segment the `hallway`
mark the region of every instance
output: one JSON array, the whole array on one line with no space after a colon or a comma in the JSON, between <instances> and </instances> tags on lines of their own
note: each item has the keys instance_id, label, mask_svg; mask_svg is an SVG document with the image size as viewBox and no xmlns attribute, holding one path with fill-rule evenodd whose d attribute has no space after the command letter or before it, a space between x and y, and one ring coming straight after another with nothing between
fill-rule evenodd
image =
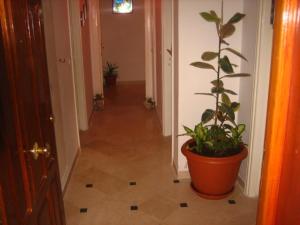
<instances>
[{"instance_id":1,"label":"hallway","mask_svg":"<svg viewBox=\"0 0 300 225\"><path fill-rule=\"evenodd\" d=\"M144 83L126 83L106 90L104 111L94 112L89 131L81 133L82 151L76 164L64 198L67 221L67 225L197 225L255 225L256 199L244 198L237 188L234 194L227 199L216 201L210 201L199 198L190 188L190 180L177 180L171 162L171 139L162 137L158 119L154 110L148 112L143 105ZM234 200L231 205L228 200Z\"/></svg>"}]
</instances>

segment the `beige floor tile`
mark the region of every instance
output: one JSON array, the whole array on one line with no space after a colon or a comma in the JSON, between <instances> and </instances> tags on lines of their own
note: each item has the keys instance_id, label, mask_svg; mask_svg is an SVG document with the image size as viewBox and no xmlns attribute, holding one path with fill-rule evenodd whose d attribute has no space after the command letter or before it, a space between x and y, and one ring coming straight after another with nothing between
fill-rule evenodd
<instances>
[{"instance_id":1,"label":"beige floor tile","mask_svg":"<svg viewBox=\"0 0 300 225\"><path fill-rule=\"evenodd\" d=\"M215 201L202 199L190 189L190 180L182 180L178 183L172 182L176 177L171 161L171 138L162 136L159 121L155 111L146 110L143 105L144 97L144 84L125 84L110 89L106 89L105 108L101 111L94 113L89 130L80 133L82 150L72 175L65 197L65 205L67 221L67 225L222 225L255 225L255 220L257 200L246 198L238 189L226 199ZM228 204L228 199L235 199L237 204L233 205ZM129 210L132 205L138 205L138 211ZM80 213L80 208L88 208L87 213ZM189 207L181 208L179 203L187 203ZM86 188L85 184L93 184L93 188ZM136 182L136 185L130 186L128 182Z\"/></svg>"}]
</instances>

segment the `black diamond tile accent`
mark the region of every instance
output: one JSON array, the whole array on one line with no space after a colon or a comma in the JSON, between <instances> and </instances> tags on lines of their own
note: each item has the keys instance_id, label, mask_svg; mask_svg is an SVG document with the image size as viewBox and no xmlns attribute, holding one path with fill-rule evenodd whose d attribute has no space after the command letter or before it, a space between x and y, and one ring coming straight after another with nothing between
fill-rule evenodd
<instances>
[{"instance_id":1,"label":"black diamond tile accent","mask_svg":"<svg viewBox=\"0 0 300 225\"><path fill-rule=\"evenodd\" d=\"M93 186L93 184L86 184L86 188L92 188Z\"/></svg>"},{"instance_id":2,"label":"black diamond tile accent","mask_svg":"<svg viewBox=\"0 0 300 225\"><path fill-rule=\"evenodd\" d=\"M81 208L80 211L80 213L87 213L88 209L89 208Z\"/></svg>"},{"instance_id":3,"label":"black diamond tile accent","mask_svg":"<svg viewBox=\"0 0 300 225\"><path fill-rule=\"evenodd\" d=\"M180 207L184 208L188 207L188 204L186 203L180 203Z\"/></svg>"},{"instance_id":4,"label":"black diamond tile accent","mask_svg":"<svg viewBox=\"0 0 300 225\"><path fill-rule=\"evenodd\" d=\"M133 186L137 185L137 183L133 181L134 182L129 182L130 187L131 186Z\"/></svg>"},{"instance_id":5,"label":"black diamond tile accent","mask_svg":"<svg viewBox=\"0 0 300 225\"><path fill-rule=\"evenodd\" d=\"M172 181L175 183L180 183L180 180L176 179Z\"/></svg>"},{"instance_id":6,"label":"black diamond tile accent","mask_svg":"<svg viewBox=\"0 0 300 225\"><path fill-rule=\"evenodd\" d=\"M138 210L138 206L137 205L133 205L129 208L133 211L137 211Z\"/></svg>"},{"instance_id":7,"label":"black diamond tile accent","mask_svg":"<svg viewBox=\"0 0 300 225\"><path fill-rule=\"evenodd\" d=\"M236 201L231 199L227 201L229 202L227 203L232 204L236 204Z\"/></svg>"}]
</instances>

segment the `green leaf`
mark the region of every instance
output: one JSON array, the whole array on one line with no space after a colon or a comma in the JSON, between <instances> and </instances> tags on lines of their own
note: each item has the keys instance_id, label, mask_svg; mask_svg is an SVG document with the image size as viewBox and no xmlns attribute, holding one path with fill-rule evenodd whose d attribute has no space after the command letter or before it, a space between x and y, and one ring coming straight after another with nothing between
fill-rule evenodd
<instances>
[{"instance_id":1,"label":"green leaf","mask_svg":"<svg viewBox=\"0 0 300 225\"><path fill-rule=\"evenodd\" d=\"M233 24L238 22L244 18L245 16L245 14L237 13L232 17L231 18L228 22L228 23Z\"/></svg>"},{"instance_id":2,"label":"green leaf","mask_svg":"<svg viewBox=\"0 0 300 225\"><path fill-rule=\"evenodd\" d=\"M220 79L227 78L243 77L247 77L251 76L251 74L245 73L239 73L237 74L232 74L226 75L220 78Z\"/></svg>"},{"instance_id":3,"label":"green leaf","mask_svg":"<svg viewBox=\"0 0 300 225\"><path fill-rule=\"evenodd\" d=\"M202 55L202 59L205 61L210 61L216 58L217 56L218 58L218 53L214 52L204 52Z\"/></svg>"},{"instance_id":4,"label":"green leaf","mask_svg":"<svg viewBox=\"0 0 300 225\"><path fill-rule=\"evenodd\" d=\"M229 59L227 56L224 56L224 57L220 59L219 64L221 68L225 73L230 74L234 72L233 68Z\"/></svg>"},{"instance_id":5,"label":"green leaf","mask_svg":"<svg viewBox=\"0 0 300 225\"><path fill-rule=\"evenodd\" d=\"M220 38L223 39L224 39L231 36L235 31L235 26L230 23L226 23L228 24L223 25L220 30Z\"/></svg>"},{"instance_id":6,"label":"green leaf","mask_svg":"<svg viewBox=\"0 0 300 225\"><path fill-rule=\"evenodd\" d=\"M183 126L183 127L186 132L186 134L192 137L194 135L194 131L191 129L185 126Z\"/></svg>"},{"instance_id":7,"label":"green leaf","mask_svg":"<svg viewBox=\"0 0 300 225\"><path fill-rule=\"evenodd\" d=\"M220 19L217 14L214 10L210 10L210 14L215 18L218 18L220 21Z\"/></svg>"},{"instance_id":8,"label":"green leaf","mask_svg":"<svg viewBox=\"0 0 300 225\"><path fill-rule=\"evenodd\" d=\"M191 65L195 67L201 68L204 69L211 69L215 71L216 71L213 65L203 62L194 62L189 65Z\"/></svg>"},{"instance_id":9,"label":"green leaf","mask_svg":"<svg viewBox=\"0 0 300 225\"><path fill-rule=\"evenodd\" d=\"M226 104L222 103L221 103L220 109L222 109L222 112L226 113L230 119L230 120L234 121L235 119L235 115L233 110L231 109L233 108L228 107Z\"/></svg>"},{"instance_id":10,"label":"green leaf","mask_svg":"<svg viewBox=\"0 0 300 225\"><path fill-rule=\"evenodd\" d=\"M217 93L221 94L224 93L225 89L223 87L217 88L219 87L213 87L211 90L212 93Z\"/></svg>"},{"instance_id":11,"label":"green leaf","mask_svg":"<svg viewBox=\"0 0 300 225\"><path fill-rule=\"evenodd\" d=\"M210 147L212 148L214 144L213 143L212 141L206 141L205 144L206 144Z\"/></svg>"},{"instance_id":12,"label":"green leaf","mask_svg":"<svg viewBox=\"0 0 300 225\"><path fill-rule=\"evenodd\" d=\"M216 96L210 93L194 93L197 95L203 95L216 97Z\"/></svg>"},{"instance_id":13,"label":"green leaf","mask_svg":"<svg viewBox=\"0 0 300 225\"><path fill-rule=\"evenodd\" d=\"M224 122L225 120L225 118L222 112L219 110L217 114L217 117L220 122Z\"/></svg>"},{"instance_id":14,"label":"green leaf","mask_svg":"<svg viewBox=\"0 0 300 225\"><path fill-rule=\"evenodd\" d=\"M234 112L238 111L240 107L240 103L234 102L232 103L231 103L230 107L232 108Z\"/></svg>"},{"instance_id":15,"label":"green leaf","mask_svg":"<svg viewBox=\"0 0 300 225\"><path fill-rule=\"evenodd\" d=\"M246 57L245 57L239 52L231 48L226 48L221 50L226 50L232 53L245 60L246 61L247 61Z\"/></svg>"},{"instance_id":16,"label":"green leaf","mask_svg":"<svg viewBox=\"0 0 300 225\"><path fill-rule=\"evenodd\" d=\"M233 127L231 125L227 124L223 124L223 127L226 129L231 130Z\"/></svg>"},{"instance_id":17,"label":"green leaf","mask_svg":"<svg viewBox=\"0 0 300 225\"><path fill-rule=\"evenodd\" d=\"M224 84L222 80L214 80L211 82L215 87L219 88L223 88Z\"/></svg>"},{"instance_id":18,"label":"green leaf","mask_svg":"<svg viewBox=\"0 0 300 225\"><path fill-rule=\"evenodd\" d=\"M237 126L237 130L240 136L245 130L246 126L245 124L240 124Z\"/></svg>"},{"instance_id":19,"label":"green leaf","mask_svg":"<svg viewBox=\"0 0 300 225\"><path fill-rule=\"evenodd\" d=\"M196 125L194 130L195 130L196 135L201 139L203 139L201 140L205 139L206 134L205 132L205 128L204 128L202 123L200 123Z\"/></svg>"},{"instance_id":20,"label":"green leaf","mask_svg":"<svg viewBox=\"0 0 300 225\"><path fill-rule=\"evenodd\" d=\"M232 104L230 99L228 95L224 93L223 93L221 97L222 98L222 102L226 105L230 107Z\"/></svg>"},{"instance_id":21,"label":"green leaf","mask_svg":"<svg viewBox=\"0 0 300 225\"><path fill-rule=\"evenodd\" d=\"M202 116L201 120L204 125L206 123L213 119L215 113L214 110L208 109L202 114Z\"/></svg>"},{"instance_id":22,"label":"green leaf","mask_svg":"<svg viewBox=\"0 0 300 225\"><path fill-rule=\"evenodd\" d=\"M217 15L214 11L210 11L210 13L206 12L201 12L200 14L205 20L209 22L213 22L218 23L220 20Z\"/></svg>"},{"instance_id":23,"label":"green leaf","mask_svg":"<svg viewBox=\"0 0 300 225\"><path fill-rule=\"evenodd\" d=\"M229 94L236 95L238 94L233 91L228 89L225 89L224 92Z\"/></svg>"}]
</instances>

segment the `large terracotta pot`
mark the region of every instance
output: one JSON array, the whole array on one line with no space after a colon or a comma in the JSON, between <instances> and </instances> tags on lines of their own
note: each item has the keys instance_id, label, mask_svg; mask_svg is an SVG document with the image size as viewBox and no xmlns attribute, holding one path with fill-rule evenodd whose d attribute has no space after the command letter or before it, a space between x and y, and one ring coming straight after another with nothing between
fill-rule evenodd
<instances>
[{"instance_id":1,"label":"large terracotta pot","mask_svg":"<svg viewBox=\"0 0 300 225\"><path fill-rule=\"evenodd\" d=\"M202 156L192 152L188 149L189 144L193 143L193 140L188 140L182 147L182 153L186 156L188 163L189 170L192 182L191 185L194 190L202 197L208 199L221 199L226 197L233 191L234 187L242 160L246 158L248 152L245 147L239 154L227 157L218 158Z\"/></svg>"}]
</instances>

